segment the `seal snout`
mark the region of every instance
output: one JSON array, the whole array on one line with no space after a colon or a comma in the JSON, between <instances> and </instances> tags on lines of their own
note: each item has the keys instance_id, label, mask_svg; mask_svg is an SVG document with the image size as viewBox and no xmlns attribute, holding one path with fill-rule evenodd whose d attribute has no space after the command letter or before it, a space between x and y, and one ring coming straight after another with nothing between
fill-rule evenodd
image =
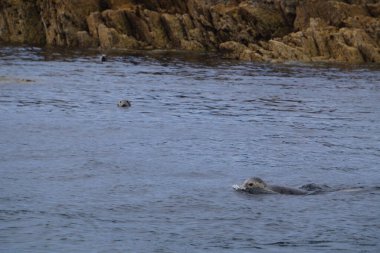
<instances>
[{"instance_id":1,"label":"seal snout","mask_svg":"<svg viewBox=\"0 0 380 253\"><path fill-rule=\"evenodd\" d=\"M128 100L120 100L117 105L119 107L130 107L131 106L131 102Z\"/></svg>"}]
</instances>

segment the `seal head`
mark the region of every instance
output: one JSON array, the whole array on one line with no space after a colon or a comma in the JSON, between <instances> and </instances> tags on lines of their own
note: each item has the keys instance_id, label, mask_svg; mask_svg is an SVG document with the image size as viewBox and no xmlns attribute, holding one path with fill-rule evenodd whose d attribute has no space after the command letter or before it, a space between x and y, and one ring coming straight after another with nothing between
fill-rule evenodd
<instances>
[{"instance_id":1,"label":"seal head","mask_svg":"<svg viewBox=\"0 0 380 253\"><path fill-rule=\"evenodd\" d=\"M243 182L243 184L239 186L235 185L234 188L237 190L244 191L250 193L257 193L255 194L262 193L276 193L274 192L273 192L261 178L255 177L251 177L253 178L249 178Z\"/></svg>"},{"instance_id":2,"label":"seal head","mask_svg":"<svg viewBox=\"0 0 380 253\"><path fill-rule=\"evenodd\" d=\"M131 102L127 100L120 100L117 105L119 107L130 107L131 106Z\"/></svg>"},{"instance_id":3,"label":"seal head","mask_svg":"<svg viewBox=\"0 0 380 253\"><path fill-rule=\"evenodd\" d=\"M107 56L104 54L102 54L99 59L100 59L101 62L103 62L107 61Z\"/></svg>"}]
</instances>

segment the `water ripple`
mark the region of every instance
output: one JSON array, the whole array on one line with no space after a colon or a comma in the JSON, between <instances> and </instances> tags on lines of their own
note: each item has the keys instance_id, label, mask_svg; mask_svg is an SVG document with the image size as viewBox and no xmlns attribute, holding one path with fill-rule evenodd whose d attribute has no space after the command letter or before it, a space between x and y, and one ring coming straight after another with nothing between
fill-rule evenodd
<instances>
[{"instance_id":1,"label":"water ripple","mask_svg":"<svg viewBox=\"0 0 380 253\"><path fill-rule=\"evenodd\" d=\"M45 49L30 47L0 47L0 218L2 225L0 231L0 252L86 252L90 251L109 252L248 252L258 250L274 252L366 251L373 252L379 247L378 224L379 196L380 132L379 128L380 68L373 65L353 66L321 64L262 64L225 61L216 55L164 52L108 51L108 61L100 63L98 51ZM235 193L230 186L252 176L259 176L277 183L292 186L314 183L325 184L335 189L352 189L302 198L285 196L256 196ZM115 106L120 99L130 99L133 105L125 110Z\"/></svg>"}]
</instances>

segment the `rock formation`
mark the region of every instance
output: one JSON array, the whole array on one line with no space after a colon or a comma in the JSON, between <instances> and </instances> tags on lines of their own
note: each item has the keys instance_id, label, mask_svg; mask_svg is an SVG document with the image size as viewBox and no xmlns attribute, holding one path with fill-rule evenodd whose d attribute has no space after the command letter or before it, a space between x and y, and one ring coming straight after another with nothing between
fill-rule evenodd
<instances>
[{"instance_id":1,"label":"rock formation","mask_svg":"<svg viewBox=\"0 0 380 253\"><path fill-rule=\"evenodd\" d=\"M229 58L256 61L333 61L353 63L380 62L380 2L376 0L233 0L34 0L0 0L0 42L56 46L110 49L108 48L137 49L175 49L199 51L209 50L219 51Z\"/></svg>"}]
</instances>

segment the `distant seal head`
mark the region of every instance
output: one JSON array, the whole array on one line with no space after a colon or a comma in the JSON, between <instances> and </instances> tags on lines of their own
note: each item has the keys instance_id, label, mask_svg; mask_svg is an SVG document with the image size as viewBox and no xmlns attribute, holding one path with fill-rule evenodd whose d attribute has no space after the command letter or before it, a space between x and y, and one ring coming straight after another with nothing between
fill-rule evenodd
<instances>
[{"instance_id":1,"label":"distant seal head","mask_svg":"<svg viewBox=\"0 0 380 253\"><path fill-rule=\"evenodd\" d=\"M102 54L100 57L100 61L103 62L107 61L107 58L105 54Z\"/></svg>"},{"instance_id":2,"label":"distant seal head","mask_svg":"<svg viewBox=\"0 0 380 253\"><path fill-rule=\"evenodd\" d=\"M283 186L272 185L268 185L265 181L260 178L256 177L252 177L244 181L242 185L238 186L239 185L234 185L233 187L235 190L247 192L253 194L258 194L267 193L278 194L299 195L303 195L308 194L307 192L302 190Z\"/></svg>"},{"instance_id":3,"label":"distant seal head","mask_svg":"<svg viewBox=\"0 0 380 253\"><path fill-rule=\"evenodd\" d=\"M127 100L120 100L117 105L119 107L130 107L131 106L131 102Z\"/></svg>"}]
</instances>

